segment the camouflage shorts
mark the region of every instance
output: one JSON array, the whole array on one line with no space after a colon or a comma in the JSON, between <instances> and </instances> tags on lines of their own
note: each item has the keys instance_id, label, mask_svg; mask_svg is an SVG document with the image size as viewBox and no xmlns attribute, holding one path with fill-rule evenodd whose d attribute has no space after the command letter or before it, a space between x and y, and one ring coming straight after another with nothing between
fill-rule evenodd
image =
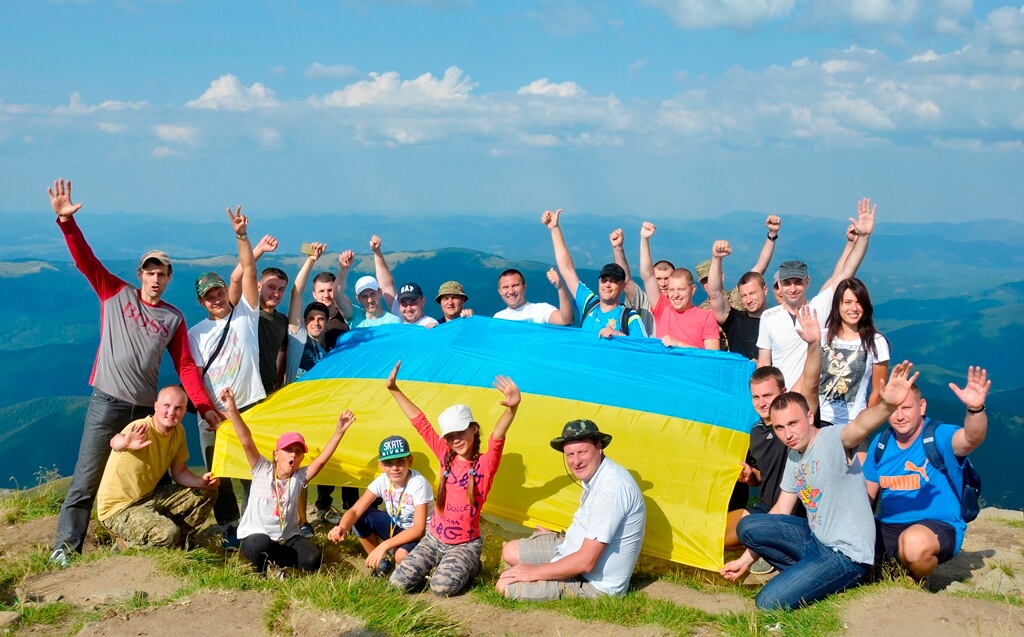
<instances>
[{"instance_id":1,"label":"camouflage shorts","mask_svg":"<svg viewBox=\"0 0 1024 637\"><path fill-rule=\"evenodd\" d=\"M432 592L440 596L452 596L462 590L471 579L479 573L482 567L481 560L483 545L482 538L459 544L447 545L441 542L428 532L396 568L390 579L390 583L408 592L418 589L429 576L429 587Z\"/></svg>"},{"instance_id":2,"label":"camouflage shorts","mask_svg":"<svg viewBox=\"0 0 1024 637\"><path fill-rule=\"evenodd\" d=\"M147 547L171 547L179 544L183 532L187 535L200 527L209 518L216 495L216 489L185 488L175 484L159 485L152 493L140 498L101 522L113 534L126 541L130 546Z\"/></svg>"}]
</instances>

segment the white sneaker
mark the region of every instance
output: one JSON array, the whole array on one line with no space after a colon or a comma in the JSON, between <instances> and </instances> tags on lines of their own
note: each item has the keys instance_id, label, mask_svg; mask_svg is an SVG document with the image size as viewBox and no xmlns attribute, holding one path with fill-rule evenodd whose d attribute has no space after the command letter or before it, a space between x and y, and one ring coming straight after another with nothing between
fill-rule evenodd
<instances>
[{"instance_id":1,"label":"white sneaker","mask_svg":"<svg viewBox=\"0 0 1024 637\"><path fill-rule=\"evenodd\" d=\"M48 563L62 569L67 568L69 564L70 554L69 550L64 545L53 550L48 559Z\"/></svg>"},{"instance_id":2,"label":"white sneaker","mask_svg":"<svg viewBox=\"0 0 1024 637\"><path fill-rule=\"evenodd\" d=\"M756 575L766 575L773 572L777 569L762 558L758 558L750 567L750 573Z\"/></svg>"},{"instance_id":3,"label":"white sneaker","mask_svg":"<svg viewBox=\"0 0 1024 637\"><path fill-rule=\"evenodd\" d=\"M317 509L317 521L325 525L335 526L341 521L341 515L334 507L327 509Z\"/></svg>"}]
</instances>

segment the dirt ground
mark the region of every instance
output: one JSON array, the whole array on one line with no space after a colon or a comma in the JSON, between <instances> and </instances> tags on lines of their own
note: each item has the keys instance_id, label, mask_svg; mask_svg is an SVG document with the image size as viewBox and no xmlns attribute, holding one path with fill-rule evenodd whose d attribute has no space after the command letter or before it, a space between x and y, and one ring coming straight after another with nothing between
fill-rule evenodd
<instances>
[{"instance_id":1,"label":"dirt ground","mask_svg":"<svg viewBox=\"0 0 1024 637\"><path fill-rule=\"evenodd\" d=\"M358 618L301 607L288 609L282 624L272 630L262 623L270 598L264 593L249 591L207 591L163 605L122 613L111 608L136 596L158 601L175 593L184 583L158 571L147 556L113 556L77 565L69 569L32 575L18 586L18 598L29 603L59 600L101 613L101 619L86 624L77 635L93 637L132 637L150 635L165 637L224 637L290 634L296 637L375 637ZM990 518L1006 516L990 514L971 524L961 554L930 577L927 590L890 589L850 598L843 613L843 636L855 637L975 635L983 637L1024 636L1024 608L1010 604L949 595L942 591L952 582L978 577L996 568L1024 574L1024 530ZM465 596L440 601L427 594L426 598L460 619L468 635L536 635L545 636L630 637L670 635L668 631L649 626L634 628L577 620L559 613L540 609L507 610L476 602ZM729 592L707 593L659 580L638 583L642 591L651 597L715 614L753 611L752 601ZM0 559L6 560L35 547L46 547L54 534L55 517L0 528ZM67 634L67 628L35 625L18 629L18 635ZM706 627L693 630L698 637L715 633Z\"/></svg>"}]
</instances>

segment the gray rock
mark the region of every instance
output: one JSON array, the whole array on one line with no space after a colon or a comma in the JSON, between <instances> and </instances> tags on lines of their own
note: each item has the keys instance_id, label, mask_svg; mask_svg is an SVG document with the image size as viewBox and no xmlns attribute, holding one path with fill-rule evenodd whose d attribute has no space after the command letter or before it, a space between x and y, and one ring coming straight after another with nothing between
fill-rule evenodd
<instances>
[{"instance_id":1,"label":"gray rock","mask_svg":"<svg viewBox=\"0 0 1024 637\"><path fill-rule=\"evenodd\" d=\"M150 596L146 591L138 590L131 588L120 588L98 592L89 596L88 600L96 604L103 605L113 605L128 601L135 597L146 599Z\"/></svg>"},{"instance_id":2,"label":"gray rock","mask_svg":"<svg viewBox=\"0 0 1024 637\"><path fill-rule=\"evenodd\" d=\"M1015 571L1012 576L1006 573L1002 568L996 567L972 579L973 590L1011 597L1024 597L1024 573Z\"/></svg>"}]
</instances>

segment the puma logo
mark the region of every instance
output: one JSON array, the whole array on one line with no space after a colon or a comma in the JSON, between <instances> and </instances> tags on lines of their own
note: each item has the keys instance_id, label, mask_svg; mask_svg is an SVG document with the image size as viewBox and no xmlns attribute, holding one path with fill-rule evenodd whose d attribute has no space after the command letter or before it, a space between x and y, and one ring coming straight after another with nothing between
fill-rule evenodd
<instances>
[{"instance_id":1,"label":"puma logo","mask_svg":"<svg viewBox=\"0 0 1024 637\"><path fill-rule=\"evenodd\" d=\"M919 474L923 478L925 482L929 482L926 469L928 462L927 458L924 463L921 467L915 466L912 462L908 461L905 462L905 470L914 472Z\"/></svg>"}]
</instances>

